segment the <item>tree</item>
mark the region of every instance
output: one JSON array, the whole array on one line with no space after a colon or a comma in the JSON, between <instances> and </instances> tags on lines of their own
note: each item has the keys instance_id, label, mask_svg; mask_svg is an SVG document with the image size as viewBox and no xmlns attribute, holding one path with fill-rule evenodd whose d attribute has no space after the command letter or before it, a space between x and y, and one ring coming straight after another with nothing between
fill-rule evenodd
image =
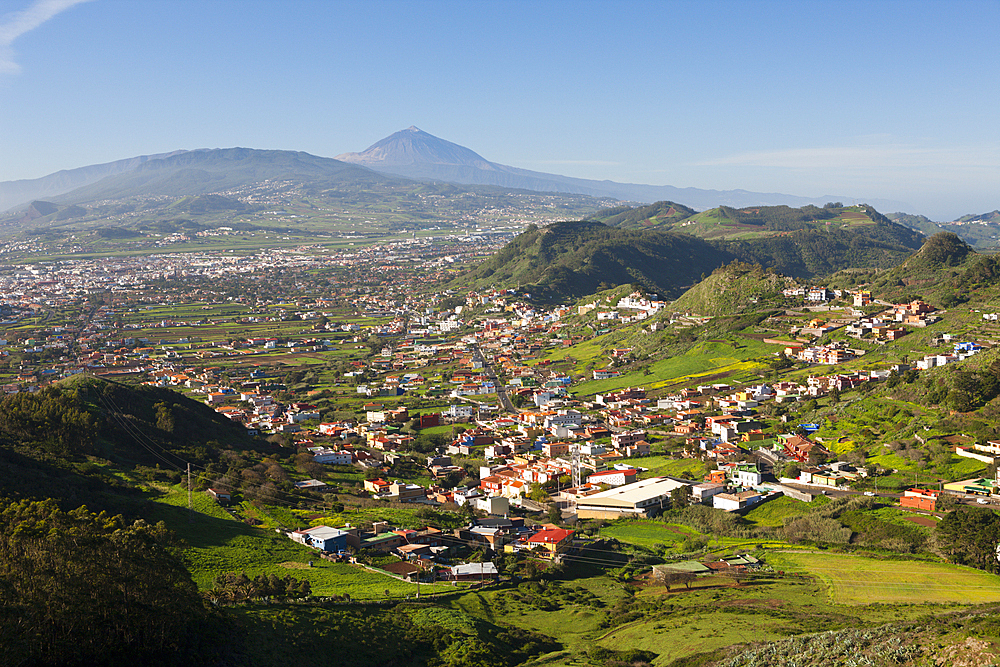
<instances>
[{"instance_id":1,"label":"tree","mask_svg":"<svg viewBox=\"0 0 1000 667\"><path fill-rule=\"evenodd\" d=\"M949 513L936 527L936 535L940 548L953 561L962 564L966 564L991 572L1000 572L1000 562L997 557L997 547L1000 542L1000 517L990 509L966 507L962 506Z\"/></svg>"},{"instance_id":2,"label":"tree","mask_svg":"<svg viewBox=\"0 0 1000 667\"><path fill-rule=\"evenodd\" d=\"M675 571L659 567L654 567L653 572L653 581L664 586L669 593L672 586L682 584L689 590L691 582L696 581L696 574L688 572Z\"/></svg>"},{"instance_id":3,"label":"tree","mask_svg":"<svg viewBox=\"0 0 1000 667\"><path fill-rule=\"evenodd\" d=\"M553 503L549 505L548 514L548 519L550 523L558 525L562 522L562 513L557 504Z\"/></svg>"},{"instance_id":4,"label":"tree","mask_svg":"<svg viewBox=\"0 0 1000 667\"><path fill-rule=\"evenodd\" d=\"M532 500L542 503L546 502L551 498L547 490L540 484L533 485L531 490L527 497Z\"/></svg>"},{"instance_id":5,"label":"tree","mask_svg":"<svg viewBox=\"0 0 1000 667\"><path fill-rule=\"evenodd\" d=\"M162 522L153 526L140 520L128 525L121 517L92 513L84 507L64 513L53 500L14 502L0 498L0 633L4 664L112 664L139 656L151 657L182 644L192 625L204 620L204 608L193 580L175 553L177 544Z\"/></svg>"},{"instance_id":6,"label":"tree","mask_svg":"<svg viewBox=\"0 0 1000 667\"><path fill-rule=\"evenodd\" d=\"M687 507L690 503L690 489L688 485L682 485L670 491L671 506L674 508L680 508Z\"/></svg>"}]
</instances>

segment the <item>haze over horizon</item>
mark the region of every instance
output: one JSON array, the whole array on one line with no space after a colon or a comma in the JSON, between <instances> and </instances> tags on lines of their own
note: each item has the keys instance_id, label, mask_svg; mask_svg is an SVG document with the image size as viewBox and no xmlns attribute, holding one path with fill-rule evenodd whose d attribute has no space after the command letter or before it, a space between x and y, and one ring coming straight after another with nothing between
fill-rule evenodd
<instances>
[{"instance_id":1,"label":"haze over horizon","mask_svg":"<svg viewBox=\"0 0 1000 667\"><path fill-rule=\"evenodd\" d=\"M979 0L949 6L938 2L549 2L349 2L233 0L126 3L115 0L4 0L0 13L0 181L36 178L56 171L178 149L239 146L303 151L326 157L358 151L411 124L501 164L580 178L721 190L738 189L816 197L829 194L910 202L910 211L941 221L1000 208L1000 129L994 119L1000 76L988 46L1000 15L1000 3Z\"/></svg>"}]
</instances>

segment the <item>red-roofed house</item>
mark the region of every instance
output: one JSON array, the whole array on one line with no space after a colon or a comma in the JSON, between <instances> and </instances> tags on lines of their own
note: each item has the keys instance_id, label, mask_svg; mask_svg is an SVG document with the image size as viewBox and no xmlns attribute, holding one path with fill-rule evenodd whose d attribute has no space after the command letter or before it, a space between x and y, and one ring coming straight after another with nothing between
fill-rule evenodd
<instances>
[{"instance_id":1,"label":"red-roofed house","mask_svg":"<svg viewBox=\"0 0 1000 667\"><path fill-rule=\"evenodd\" d=\"M536 533L527 539L529 546L533 548L541 546L547 551L547 557L552 557L565 552L570 548L574 531L563 529L545 529Z\"/></svg>"}]
</instances>

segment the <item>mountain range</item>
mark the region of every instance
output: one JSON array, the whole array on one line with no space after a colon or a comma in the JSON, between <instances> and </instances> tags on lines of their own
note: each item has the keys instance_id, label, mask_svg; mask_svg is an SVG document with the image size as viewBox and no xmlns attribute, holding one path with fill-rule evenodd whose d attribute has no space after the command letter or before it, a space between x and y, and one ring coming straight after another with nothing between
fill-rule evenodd
<instances>
[{"instance_id":1,"label":"mountain range","mask_svg":"<svg viewBox=\"0 0 1000 667\"><path fill-rule=\"evenodd\" d=\"M705 209L723 205L733 207L780 205L800 206L846 200L850 197L826 195L813 198L774 193L757 193L744 190L710 190L589 180L527 170L491 162L472 150L412 127L395 133L359 153L345 153L334 159L289 151L256 151L244 148L185 150L142 156L75 169L65 170L37 179L0 182L0 212L41 198L75 204L106 198L155 194L186 195L204 194L267 180L300 180L314 182L330 179L342 182L350 178L362 182L377 180L373 172L400 178L546 192L576 194L641 203L670 200L694 209ZM905 204L872 199L868 203L883 210L902 210ZM250 165L250 158L261 162Z\"/></svg>"},{"instance_id":2,"label":"mountain range","mask_svg":"<svg viewBox=\"0 0 1000 667\"><path fill-rule=\"evenodd\" d=\"M379 171L417 179L437 180L465 184L487 185L547 192L562 192L648 203L664 200L675 201L696 209L712 208L722 205L735 207L786 205L790 206L821 205L831 201L843 201L849 197L828 195L813 198L776 193L760 193L743 190L717 190L623 183L576 178L522 169L491 162L469 149L437 137L412 126L377 142L361 153L345 153L335 158ZM903 203L884 200L870 200L870 204L884 210L906 208Z\"/></svg>"}]
</instances>

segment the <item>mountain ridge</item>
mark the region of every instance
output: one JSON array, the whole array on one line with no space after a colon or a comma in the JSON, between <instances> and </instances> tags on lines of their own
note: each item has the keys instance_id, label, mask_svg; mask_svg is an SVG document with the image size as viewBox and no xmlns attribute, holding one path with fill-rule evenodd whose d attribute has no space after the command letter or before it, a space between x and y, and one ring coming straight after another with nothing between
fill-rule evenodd
<instances>
[{"instance_id":1,"label":"mountain ridge","mask_svg":"<svg viewBox=\"0 0 1000 667\"><path fill-rule=\"evenodd\" d=\"M187 152L186 150L176 150L171 152L138 156L109 162L62 170L37 178L0 182L0 212L41 199L57 196L78 188L87 186L108 176L129 171L150 160L155 160Z\"/></svg>"},{"instance_id":2,"label":"mountain ridge","mask_svg":"<svg viewBox=\"0 0 1000 667\"><path fill-rule=\"evenodd\" d=\"M412 126L382 139L360 153L345 153L335 157L339 160L359 164L378 171L413 178L527 189L545 192L563 192L649 203L664 200L675 201L694 208L711 208L721 205L736 207L778 205L801 206L809 204L822 205L830 201L850 199L842 196L803 197L778 193L756 193L740 189L723 191L614 182L609 180L592 180L533 171L491 162L471 150L454 144ZM873 206L884 209L906 208L906 204L884 200L870 200ZM398 155L425 156L432 158L421 161L403 159Z\"/></svg>"}]
</instances>

